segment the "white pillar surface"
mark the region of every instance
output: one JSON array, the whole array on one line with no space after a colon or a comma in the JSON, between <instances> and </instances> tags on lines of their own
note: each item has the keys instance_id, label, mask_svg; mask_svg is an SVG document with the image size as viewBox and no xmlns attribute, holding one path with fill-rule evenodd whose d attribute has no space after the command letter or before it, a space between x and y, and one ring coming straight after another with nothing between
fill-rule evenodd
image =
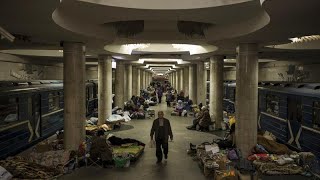
<instances>
[{"instance_id":1,"label":"white pillar surface","mask_svg":"<svg viewBox=\"0 0 320 180\"><path fill-rule=\"evenodd\" d=\"M124 64L124 78L123 85L124 89L123 93L123 97L124 103L128 98L128 89L127 76L128 78L127 66L128 65Z\"/></svg>"},{"instance_id":2,"label":"white pillar surface","mask_svg":"<svg viewBox=\"0 0 320 180\"><path fill-rule=\"evenodd\" d=\"M177 87L177 91L179 94L180 90L180 73L179 68L176 72L176 80L177 86L176 84Z\"/></svg>"},{"instance_id":3,"label":"white pillar surface","mask_svg":"<svg viewBox=\"0 0 320 180\"><path fill-rule=\"evenodd\" d=\"M64 79L63 83L64 85L64 148L67 150L77 150L80 144L85 141L85 131L86 111L86 107L85 102L86 98L85 93L85 48L82 43L64 42L63 47L63 59L64 71L63 75Z\"/></svg>"},{"instance_id":4,"label":"white pillar surface","mask_svg":"<svg viewBox=\"0 0 320 180\"><path fill-rule=\"evenodd\" d=\"M236 100L235 105L236 111L236 124L235 128L236 138L236 143L237 147L241 150L243 157L247 157L249 155L251 148L255 146L257 142L257 136L258 100L258 45L253 43L251 44L240 44L237 50L238 53L236 69Z\"/></svg>"},{"instance_id":5,"label":"white pillar surface","mask_svg":"<svg viewBox=\"0 0 320 180\"><path fill-rule=\"evenodd\" d=\"M98 89L98 116L99 114L98 125L106 124L105 123L106 119L111 115L112 115L112 58L107 56L99 56L98 61L98 80L99 84Z\"/></svg>"},{"instance_id":6,"label":"white pillar surface","mask_svg":"<svg viewBox=\"0 0 320 180\"><path fill-rule=\"evenodd\" d=\"M206 84L206 79L204 65L204 61L203 63L202 61L197 63L197 104L202 103L204 105L206 105L206 88L205 90Z\"/></svg>"},{"instance_id":7,"label":"white pillar surface","mask_svg":"<svg viewBox=\"0 0 320 180\"><path fill-rule=\"evenodd\" d=\"M178 69L175 73L175 84L177 92L179 93L179 71Z\"/></svg>"},{"instance_id":8,"label":"white pillar surface","mask_svg":"<svg viewBox=\"0 0 320 180\"><path fill-rule=\"evenodd\" d=\"M150 72L147 72L146 81L146 87L148 87L150 82Z\"/></svg>"},{"instance_id":9,"label":"white pillar surface","mask_svg":"<svg viewBox=\"0 0 320 180\"><path fill-rule=\"evenodd\" d=\"M183 84L185 95L186 96L190 95L189 94L189 67L184 67L183 76L184 76L183 79Z\"/></svg>"},{"instance_id":10,"label":"white pillar surface","mask_svg":"<svg viewBox=\"0 0 320 180\"><path fill-rule=\"evenodd\" d=\"M129 64L127 66L127 92L128 90L127 95L128 99L124 100L127 101L130 99L131 99L132 95L132 89L133 91L132 82L133 82L132 79L133 79L132 74L132 66L133 65Z\"/></svg>"},{"instance_id":11,"label":"white pillar surface","mask_svg":"<svg viewBox=\"0 0 320 180\"><path fill-rule=\"evenodd\" d=\"M135 95L140 96L141 84L141 71L138 67L137 70L137 94Z\"/></svg>"},{"instance_id":12,"label":"white pillar surface","mask_svg":"<svg viewBox=\"0 0 320 180\"><path fill-rule=\"evenodd\" d=\"M175 72L172 72L172 86L175 90Z\"/></svg>"},{"instance_id":13,"label":"white pillar surface","mask_svg":"<svg viewBox=\"0 0 320 180\"><path fill-rule=\"evenodd\" d=\"M117 107L122 108L124 107L124 75L125 77L124 69L125 67L122 61L117 61L116 71L115 76L115 106L119 106Z\"/></svg>"},{"instance_id":14,"label":"white pillar surface","mask_svg":"<svg viewBox=\"0 0 320 180\"><path fill-rule=\"evenodd\" d=\"M143 81L142 86L144 90L146 87L146 72L144 69L142 72L142 83Z\"/></svg>"},{"instance_id":15,"label":"white pillar surface","mask_svg":"<svg viewBox=\"0 0 320 180\"><path fill-rule=\"evenodd\" d=\"M136 96L137 95L137 91L138 87L137 89L138 83L138 69L136 67L132 67L132 95Z\"/></svg>"},{"instance_id":16,"label":"white pillar surface","mask_svg":"<svg viewBox=\"0 0 320 180\"><path fill-rule=\"evenodd\" d=\"M143 74L144 70L142 69L140 69L140 86L141 88L139 89L144 89L144 72Z\"/></svg>"},{"instance_id":17,"label":"white pillar surface","mask_svg":"<svg viewBox=\"0 0 320 180\"><path fill-rule=\"evenodd\" d=\"M184 88L184 79L183 81L184 73L184 69L182 69L184 68L180 69L180 91L184 91L185 93Z\"/></svg>"},{"instance_id":18,"label":"white pillar surface","mask_svg":"<svg viewBox=\"0 0 320 180\"><path fill-rule=\"evenodd\" d=\"M195 65L191 64L193 65L189 65L189 97L193 102L193 103L197 104L197 95L196 97L197 89L196 74L196 70Z\"/></svg>"},{"instance_id":19,"label":"white pillar surface","mask_svg":"<svg viewBox=\"0 0 320 180\"><path fill-rule=\"evenodd\" d=\"M210 87L209 96L210 94L209 103L209 111L212 118L215 122L215 126L216 130L221 128L221 123L223 120L223 63L224 57L222 56L215 56L210 59Z\"/></svg>"}]
</instances>

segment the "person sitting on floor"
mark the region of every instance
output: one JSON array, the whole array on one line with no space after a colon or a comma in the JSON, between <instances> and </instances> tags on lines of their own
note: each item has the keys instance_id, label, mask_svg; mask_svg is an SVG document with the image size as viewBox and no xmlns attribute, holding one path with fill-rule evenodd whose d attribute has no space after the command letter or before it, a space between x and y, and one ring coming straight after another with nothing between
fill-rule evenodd
<instances>
[{"instance_id":1,"label":"person sitting on floor","mask_svg":"<svg viewBox=\"0 0 320 180\"><path fill-rule=\"evenodd\" d=\"M181 92L177 95L177 100L180 101L178 100L184 101L185 100L184 93L183 91L179 91Z\"/></svg>"},{"instance_id":2,"label":"person sitting on floor","mask_svg":"<svg viewBox=\"0 0 320 180\"><path fill-rule=\"evenodd\" d=\"M184 105L182 101L180 100L178 100L178 104L176 106L175 111L179 113L179 115L180 117L184 108Z\"/></svg>"},{"instance_id":3,"label":"person sitting on floor","mask_svg":"<svg viewBox=\"0 0 320 180\"><path fill-rule=\"evenodd\" d=\"M209 111L205 105L203 109L203 116L200 120L198 126L199 124L199 129L196 129L202 131L207 131L209 130L209 126L212 125L211 117L210 116Z\"/></svg>"},{"instance_id":4,"label":"person sitting on floor","mask_svg":"<svg viewBox=\"0 0 320 180\"><path fill-rule=\"evenodd\" d=\"M235 123L233 123L230 127L229 131L227 132L226 133L223 139L219 139L215 141L218 144L219 148L224 149L233 148L235 145Z\"/></svg>"},{"instance_id":5,"label":"person sitting on floor","mask_svg":"<svg viewBox=\"0 0 320 180\"><path fill-rule=\"evenodd\" d=\"M101 160L104 167L106 167L110 165L113 165L112 152L111 148L109 146L106 141L106 139L104 136L104 130L98 130L97 134L98 135L93 137L90 152L90 157L95 161L97 161L99 159Z\"/></svg>"},{"instance_id":6,"label":"person sitting on floor","mask_svg":"<svg viewBox=\"0 0 320 180\"><path fill-rule=\"evenodd\" d=\"M187 129L192 130L196 130L196 128L200 121L203 117L204 116L204 112L206 108L203 106L200 111L197 115L195 119L193 121L193 125L187 127Z\"/></svg>"}]
</instances>

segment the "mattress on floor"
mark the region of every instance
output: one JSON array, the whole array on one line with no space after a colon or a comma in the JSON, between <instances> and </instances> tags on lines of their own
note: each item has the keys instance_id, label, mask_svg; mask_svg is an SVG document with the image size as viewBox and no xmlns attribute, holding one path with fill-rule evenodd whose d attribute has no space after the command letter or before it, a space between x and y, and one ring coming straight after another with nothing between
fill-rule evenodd
<instances>
[{"instance_id":1,"label":"mattress on floor","mask_svg":"<svg viewBox=\"0 0 320 180\"><path fill-rule=\"evenodd\" d=\"M130 146L113 146L112 148L113 154L129 154L133 156L133 158L137 158L141 155L144 150L144 146L141 146L134 145Z\"/></svg>"}]
</instances>

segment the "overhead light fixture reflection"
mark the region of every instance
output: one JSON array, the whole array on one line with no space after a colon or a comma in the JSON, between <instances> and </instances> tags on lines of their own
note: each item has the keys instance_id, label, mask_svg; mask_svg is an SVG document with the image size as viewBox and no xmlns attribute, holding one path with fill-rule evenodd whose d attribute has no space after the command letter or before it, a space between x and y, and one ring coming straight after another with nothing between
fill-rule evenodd
<instances>
[{"instance_id":1,"label":"overhead light fixture reflection","mask_svg":"<svg viewBox=\"0 0 320 180\"><path fill-rule=\"evenodd\" d=\"M236 62L236 59L224 59L224 62Z\"/></svg>"},{"instance_id":2,"label":"overhead light fixture reflection","mask_svg":"<svg viewBox=\"0 0 320 180\"><path fill-rule=\"evenodd\" d=\"M116 62L113 61L112 64L112 68L115 69L116 67Z\"/></svg>"},{"instance_id":3,"label":"overhead light fixture reflection","mask_svg":"<svg viewBox=\"0 0 320 180\"><path fill-rule=\"evenodd\" d=\"M197 52L201 52L205 49L203 47L199 45L187 44L172 44L173 48L176 49L180 50L181 51L189 51L191 55L194 54L199 53Z\"/></svg>"},{"instance_id":4,"label":"overhead light fixture reflection","mask_svg":"<svg viewBox=\"0 0 320 180\"><path fill-rule=\"evenodd\" d=\"M309 36L305 36L299 37L289 38L292 42L293 43L298 43L305 42L309 41L320 40L320 35L311 35Z\"/></svg>"},{"instance_id":5,"label":"overhead light fixture reflection","mask_svg":"<svg viewBox=\"0 0 320 180\"><path fill-rule=\"evenodd\" d=\"M126 45L122 45L129 50L131 52L134 50L139 50L144 49L150 46L150 44L124 44Z\"/></svg>"}]
</instances>

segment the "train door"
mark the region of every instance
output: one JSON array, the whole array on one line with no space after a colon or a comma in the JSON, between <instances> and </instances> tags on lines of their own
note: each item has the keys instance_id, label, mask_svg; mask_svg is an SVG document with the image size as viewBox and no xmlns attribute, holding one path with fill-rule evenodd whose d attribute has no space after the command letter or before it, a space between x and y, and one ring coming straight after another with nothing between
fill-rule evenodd
<instances>
[{"instance_id":1,"label":"train door","mask_svg":"<svg viewBox=\"0 0 320 180\"><path fill-rule=\"evenodd\" d=\"M28 112L31 126L33 134L33 138L30 140L34 140L40 138L41 134L40 132L41 128L41 111L40 100L41 102L40 94L34 94L28 98Z\"/></svg>"},{"instance_id":2,"label":"train door","mask_svg":"<svg viewBox=\"0 0 320 180\"><path fill-rule=\"evenodd\" d=\"M287 100L287 104L288 106L287 110L288 112L287 116L288 122L288 140L289 138L288 144L290 144L295 147L301 149L300 142L299 144L299 139L301 134L302 128L302 105L301 98L296 96L289 96Z\"/></svg>"}]
</instances>

